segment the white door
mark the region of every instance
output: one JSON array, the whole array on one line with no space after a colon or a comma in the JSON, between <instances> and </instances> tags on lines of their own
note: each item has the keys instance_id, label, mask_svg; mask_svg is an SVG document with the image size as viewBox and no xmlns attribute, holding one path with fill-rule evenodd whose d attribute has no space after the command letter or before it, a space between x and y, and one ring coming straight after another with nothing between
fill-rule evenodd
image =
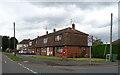
<instances>
[{"instance_id":1,"label":"white door","mask_svg":"<svg viewBox=\"0 0 120 75\"><path fill-rule=\"evenodd\" d=\"M50 52L49 51L49 47L47 47L47 55L48 57Z\"/></svg>"}]
</instances>

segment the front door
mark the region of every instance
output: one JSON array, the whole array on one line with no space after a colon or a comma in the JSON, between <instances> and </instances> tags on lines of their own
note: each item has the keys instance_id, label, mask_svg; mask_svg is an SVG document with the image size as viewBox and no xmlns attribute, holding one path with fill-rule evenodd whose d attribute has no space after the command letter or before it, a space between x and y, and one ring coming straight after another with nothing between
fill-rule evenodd
<instances>
[{"instance_id":1,"label":"front door","mask_svg":"<svg viewBox=\"0 0 120 75\"><path fill-rule=\"evenodd\" d=\"M55 56L55 47L53 47L53 56Z\"/></svg>"}]
</instances>

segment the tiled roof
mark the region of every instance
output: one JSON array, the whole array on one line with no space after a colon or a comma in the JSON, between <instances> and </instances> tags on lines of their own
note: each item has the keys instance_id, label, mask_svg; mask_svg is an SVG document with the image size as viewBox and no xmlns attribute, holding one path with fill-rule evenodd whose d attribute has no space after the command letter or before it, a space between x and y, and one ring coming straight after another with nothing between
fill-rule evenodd
<instances>
[{"instance_id":1,"label":"tiled roof","mask_svg":"<svg viewBox=\"0 0 120 75\"><path fill-rule=\"evenodd\" d=\"M29 39L25 39L23 40L19 43L17 44L29 44L30 41L34 41Z\"/></svg>"},{"instance_id":2,"label":"tiled roof","mask_svg":"<svg viewBox=\"0 0 120 75\"><path fill-rule=\"evenodd\" d=\"M120 39L113 41L112 44L120 44Z\"/></svg>"},{"instance_id":3,"label":"tiled roof","mask_svg":"<svg viewBox=\"0 0 120 75\"><path fill-rule=\"evenodd\" d=\"M56 35L62 33L68 33L66 32L71 33L75 33L83 35L89 35L85 33L77 30L75 29L73 29L70 27L66 28L55 32L50 33L46 35L40 36L41 37L47 36Z\"/></svg>"}]
</instances>

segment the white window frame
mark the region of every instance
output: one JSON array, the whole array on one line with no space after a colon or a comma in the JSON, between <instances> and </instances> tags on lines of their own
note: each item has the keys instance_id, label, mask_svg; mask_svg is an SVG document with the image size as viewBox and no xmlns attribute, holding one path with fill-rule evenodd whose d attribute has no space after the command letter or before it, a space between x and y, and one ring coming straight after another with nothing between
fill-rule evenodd
<instances>
[{"instance_id":1,"label":"white window frame","mask_svg":"<svg viewBox=\"0 0 120 75\"><path fill-rule=\"evenodd\" d=\"M56 35L55 37L55 41L61 41L62 39L62 35L60 34L61 35Z\"/></svg>"},{"instance_id":2,"label":"white window frame","mask_svg":"<svg viewBox=\"0 0 120 75\"><path fill-rule=\"evenodd\" d=\"M48 41L48 37L47 37L43 39L43 43L47 43Z\"/></svg>"}]
</instances>

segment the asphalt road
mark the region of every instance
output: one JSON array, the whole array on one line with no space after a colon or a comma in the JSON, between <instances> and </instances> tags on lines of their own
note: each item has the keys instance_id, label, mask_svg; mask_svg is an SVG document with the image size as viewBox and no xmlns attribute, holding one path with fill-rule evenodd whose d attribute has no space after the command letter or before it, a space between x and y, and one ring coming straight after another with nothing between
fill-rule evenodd
<instances>
[{"instance_id":1,"label":"asphalt road","mask_svg":"<svg viewBox=\"0 0 120 75\"><path fill-rule=\"evenodd\" d=\"M3 54L2 59L2 73L33 73L35 72L27 68L21 64L20 64L9 59L5 56Z\"/></svg>"},{"instance_id":2,"label":"asphalt road","mask_svg":"<svg viewBox=\"0 0 120 75\"><path fill-rule=\"evenodd\" d=\"M45 73L118 73L118 66L106 66L108 67L104 66L101 66L97 67L98 66L92 67L86 67L88 66L84 67L79 67L75 66L77 67L73 66L46 66L39 64L41 65L37 64L36 65L34 64L30 64L26 62L27 63L17 62L12 61L5 56L3 54L2 61L2 72L5 73L31 73L36 74L40 73L38 74Z\"/></svg>"}]
</instances>

